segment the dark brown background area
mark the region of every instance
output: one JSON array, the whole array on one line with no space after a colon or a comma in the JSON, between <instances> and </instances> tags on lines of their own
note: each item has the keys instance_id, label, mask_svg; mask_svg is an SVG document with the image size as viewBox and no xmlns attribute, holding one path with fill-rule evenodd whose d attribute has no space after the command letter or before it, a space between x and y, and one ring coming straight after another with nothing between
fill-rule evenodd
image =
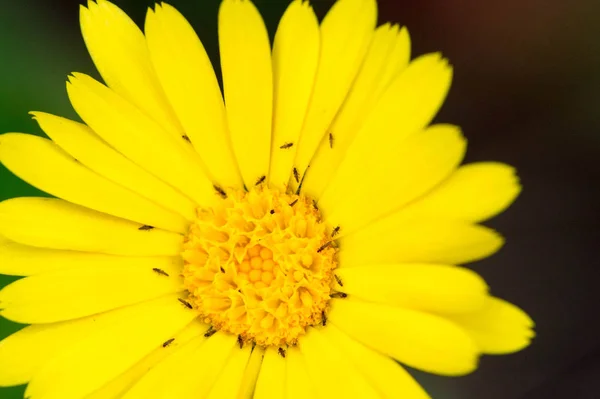
<instances>
[{"instance_id":1,"label":"dark brown background area","mask_svg":"<svg viewBox=\"0 0 600 399\"><path fill-rule=\"evenodd\" d=\"M414 372L435 399L540 399L545 398L600 399L599 245L600 165L600 0L506 0L502 1L450 0L416 1L380 0L380 22L394 21L410 28L414 55L441 50L455 67L453 88L437 120L461 125L469 141L467 161L496 160L516 165L525 189L511 210L487 223L507 236L507 245L495 257L470 265L488 281L493 293L520 305L536 320L538 336L530 348L513 356L483 357L479 371L464 378L445 378ZM96 75L81 38L78 23L78 1L2 0L3 9L0 19L0 127L5 131L40 132L26 114L31 108L72 116L63 86L66 75L74 70ZM216 66L218 62L216 18L219 0L173 0L169 3L178 8L194 25ZM4 171L0 176L0 199L38 193ZM256 0L272 34L288 0ZM150 0L115 0L141 26ZM332 1L312 1L321 17ZM16 397L23 391L0 389L0 398ZM0 336L6 335L18 327L4 322Z\"/></svg>"}]
</instances>

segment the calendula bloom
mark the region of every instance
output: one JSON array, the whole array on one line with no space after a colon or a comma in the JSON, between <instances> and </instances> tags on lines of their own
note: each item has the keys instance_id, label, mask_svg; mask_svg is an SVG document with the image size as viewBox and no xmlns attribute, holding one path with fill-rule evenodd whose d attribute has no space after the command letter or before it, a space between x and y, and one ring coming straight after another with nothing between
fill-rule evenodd
<instances>
[{"instance_id":1,"label":"calendula bloom","mask_svg":"<svg viewBox=\"0 0 600 399\"><path fill-rule=\"evenodd\" d=\"M32 324L0 342L0 386L28 384L26 395L30 399L133 398L424 398L429 397L400 364L440 375L456 376L473 372L481 354L507 354L526 347L533 336L531 319L520 309L490 294L484 281L471 270L457 265L488 257L504 244L500 235L478 223L503 211L521 191L513 169L505 164L486 162L460 166L467 145L458 127L446 124L429 125L448 92L453 69L438 53L411 59L408 30L388 23L377 28L375 0L338 0L320 24L308 2L294 0L283 15L271 49L266 27L250 0L223 0L218 14L223 94L207 55L192 27L173 7L163 3L148 11L143 32L116 6L104 0L80 8L83 37L105 85L82 73L72 73L66 86L71 103L85 124L40 112L32 114L51 140L18 132L0 135L0 161L21 179L58 198L14 198L0 203L0 272L25 277L0 290L0 315L19 323Z\"/></svg>"}]
</instances>

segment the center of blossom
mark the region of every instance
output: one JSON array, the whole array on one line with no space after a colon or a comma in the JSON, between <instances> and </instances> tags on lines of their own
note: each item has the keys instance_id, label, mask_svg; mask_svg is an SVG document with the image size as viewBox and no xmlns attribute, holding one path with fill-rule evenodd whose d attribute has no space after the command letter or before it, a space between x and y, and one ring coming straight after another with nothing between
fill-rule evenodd
<instances>
[{"instance_id":1,"label":"center of blossom","mask_svg":"<svg viewBox=\"0 0 600 399\"><path fill-rule=\"evenodd\" d=\"M309 326L323 323L330 297L336 281L333 271L337 264L336 257L337 250L331 239L335 232L321 221L320 213L312 199L302 195L286 194L262 186L248 191L225 191L215 186L220 198L217 205L211 208L197 208L197 218L192 224L184 243L182 255L184 262L183 274L185 287L189 294L186 301L199 312L203 321L211 326L211 331L221 330L238 336L239 344L254 343L263 346L295 345Z\"/></svg>"}]
</instances>

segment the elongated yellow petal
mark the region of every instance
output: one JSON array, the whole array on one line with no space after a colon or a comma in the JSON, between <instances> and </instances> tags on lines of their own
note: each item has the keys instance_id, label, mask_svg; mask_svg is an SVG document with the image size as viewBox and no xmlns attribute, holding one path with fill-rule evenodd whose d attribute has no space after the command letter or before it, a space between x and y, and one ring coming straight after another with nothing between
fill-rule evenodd
<instances>
[{"instance_id":1,"label":"elongated yellow petal","mask_svg":"<svg viewBox=\"0 0 600 399\"><path fill-rule=\"evenodd\" d=\"M252 399L264 356L264 349L260 347L255 347L250 356L247 366L240 384L240 389L238 397L240 399Z\"/></svg>"},{"instance_id":2,"label":"elongated yellow petal","mask_svg":"<svg viewBox=\"0 0 600 399\"><path fill-rule=\"evenodd\" d=\"M489 297L485 306L481 310L467 314L453 315L448 318L455 322L467 331L479 347L482 352L488 354L504 354L516 352L528 346L535 335L533 330L534 322L525 312L514 305L499 298Z\"/></svg>"},{"instance_id":3,"label":"elongated yellow petal","mask_svg":"<svg viewBox=\"0 0 600 399\"><path fill-rule=\"evenodd\" d=\"M247 346L239 351L235 350L233 351L224 368L207 397L209 399L237 399L241 387L240 383L244 375L251 351L251 346Z\"/></svg>"},{"instance_id":4,"label":"elongated yellow petal","mask_svg":"<svg viewBox=\"0 0 600 399\"><path fill-rule=\"evenodd\" d=\"M105 86L85 74L74 73L67 85L67 89L71 103L81 118L105 141L132 161L188 196L198 204L207 205L216 197L211 183L203 172L204 167L199 158L184 139L165 134L164 129L133 105Z\"/></svg>"},{"instance_id":5,"label":"elongated yellow petal","mask_svg":"<svg viewBox=\"0 0 600 399\"><path fill-rule=\"evenodd\" d=\"M461 264L481 259L491 255L501 248L504 242L501 236L489 228L456 221L435 221L423 220L406 223L397 222L393 215L355 233L340 239L340 266L345 267L382 263L419 263Z\"/></svg>"},{"instance_id":6,"label":"elongated yellow petal","mask_svg":"<svg viewBox=\"0 0 600 399\"><path fill-rule=\"evenodd\" d=\"M8 386L24 384L31 380L44 364L57 355L95 331L106 327L126 317L130 317L132 310L136 310L136 305L79 319L56 323L27 326L0 342L0 386Z\"/></svg>"},{"instance_id":7,"label":"elongated yellow petal","mask_svg":"<svg viewBox=\"0 0 600 399\"><path fill-rule=\"evenodd\" d=\"M278 350L274 348L270 347L265 350L265 353L260 371L256 385L256 389L253 398L258 399L283 399L285 396L286 360L278 354Z\"/></svg>"},{"instance_id":8,"label":"elongated yellow petal","mask_svg":"<svg viewBox=\"0 0 600 399\"><path fill-rule=\"evenodd\" d=\"M419 57L409 64L407 68L394 79L370 112L347 149L342 148L340 171L334 169L331 180L332 187L328 186L323 196L334 194L350 179L350 173L356 173L360 176L380 159L392 158L395 162L402 159L396 152L405 147L403 143L407 138L425 128L431 121L443 102L450 86L452 75L452 71L440 54L435 53ZM395 178L390 171L389 178Z\"/></svg>"},{"instance_id":9,"label":"elongated yellow petal","mask_svg":"<svg viewBox=\"0 0 600 399\"><path fill-rule=\"evenodd\" d=\"M433 218L464 220L474 222L479 222L491 218L505 209L513 202L521 190L514 168L501 163L491 162L482 162L461 166L442 184L427 195L411 204L401 211L404 217L413 219L420 218Z\"/></svg>"},{"instance_id":10,"label":"elongated yellow petal","mask_svg":"<svg viewBox=\"0 0 600 399\"><path fill-rule=\"evenodd\" d=\"M121 261L126 260L127 264L135 264L146 261L147 257L122 257L118 256L94 253L51 249L34 247L17 243L0 236L0 273L9 275L22 276L34 275L56 270L91 267L96 267Z\"/></svg>"},{"instance_id":11,"label":"elongated yellow petal","mask_svg":"<svg viewBox=\"0 0 600 399\"><path fill-rule=\"evenodd\" d=\"M186 233L188 223L184 218L121 186L91 171L65 152L52 141L33 135L18 133L0 134L0 161L12 172L26 182L48 193L79 205L95 210L143 224L154 226L181 233Z\"/></svg>"},{"instance_id":12,"label":"elongated yellow petal","mask_svg":"<svg viewBox=\"0 0 600 399\"><path fill-rule=\"evenodd\" d=\"M348 95L333 122L328 134L323 137L304 179L302 189L306 193L314 198L319 198L323 192L360 128L394 78L404 70L408 64L410 56L410 42L408 31L404 28L399 30L398 26L392 26L385 24L376 30L367 54Z\"/></svg>"},{"instance_id":13,"label":"elongated yellow petal","mask_svg":"<svg viewBox=\"0 0 600 399\"><path fill-rule=\"evenodd\" d=\"M176 351L184 345L196 338L201 336L206 330L207 326L196 319L183 329L167 341L160 345L145 357L124 373L90 395L85 399L119 399L143 376L151 369Z\"/></svg>"},{"instance_id":14,"label":"elongated yellow petal","mask_svg":"<svg viewBox=\"0 0 600 399\"><path fill-rule=\"evenodd\" d=\"M307 365L301 352L297 347L292 347L287 350L286 359L286 383L285 381L286 394L285 399L301 399L317 397L312 384L307 369Z\"/></svg>"},{"instance_id":15,"label":"elongated yellow petal","mask_svg":"<svg viewBox=\"0 0 600 399\"><path fill-rule=\"evenodd\" d=\"M136 25L123 11L113 4L105 0L97 0L97 4L88 0L88 8L81 6L80 11L80 18L82 33L89 52L98 70L109 87L145 112L149 116L153 118L174 136L181 136L181 128L166 99L153 69L144 35Z\"/></svg>"},{"instance_id":16,"label":"elongated yellow petal","mask_svg":"<svg viewBox=\"0 0 600 399\"><path fill-rule=\"evenodd\" d=\"M259 178L268 174L270 161L273 95L273 80L269 37L263 21L256 7L248 0L223 0L219 10L218 25L220 54L227 118L234 152L240 168L244 182L248 188L254 186Z\"/></svg>"},{"instance_id":17,"label":"elongated yellow petal","mask_svg":"<svg viewBox=\"0 0 600 399\"><path fill-rule=\"evenodd\" d=\"M230 359L237 343L235 337L229 334L217 332L195 351L193 355L183 360L184 369L174 382L174 386L169 387L164 398L192 399L201 398L206 398ZM235 381L238 386L240 381Z\"/></svg>"},{"instance_id":18,"label":"elongated yellow petal","mask_svg":"<svg viewBox=\"0 0 600 399\"><path fill-rule=\"evenodd\" d=\"M93 392L134 365L142 358L163 342L174 335L198 315L177 303L176 296L170 295L159 299L142 303L134 307L135 311L125 320L97 330L48 362L32 379L26 391L26 396L35 399L39 398L50 399L78 399ZM81 359L94 359L82 367Z\"/></svg>"},{"instance_id":19,"label":"elongated yellow petal","mask_svg":"<svg viewBox=\"0 0 600 399\"><path fill-rule=\"evenodd\" d=\"M411 201L426 193L451 174L462 160L466 147L466 142L457 128L449 125L435 125L409 139L397 147L388 147L382 142L379 151L371 153L365 152L358 158L351 162L346 159L319 202L319 207L324 210L327 220L334 226L340 226L345 235L375 220L400 208Z\"/></svg>"},{"instance_id":20,"label":"elongated yellow petal","mask_svg":"<svg viewBox=\"0 0 600 399\"><path fill-rule=\"evenodd\" d=\"M381 397L365 378L352 364L347 361L339 349L330 344L321 331L313 328L309 330L299 343L299 347L304 357L311 380L320 398L344 397L369 398L377 398Z\"/></svg>"},{"instance_id":21,"label":"elongated yellow petal","mask_svg":"<svg viewBox=\"0 0 600 399\"><path fill-rule=\"evenodd\" d=\"M343 102L358 72L373 36L377 18L377 8L375 0L338 0L327 14L321 24L321 46L319 62L313 91L308 110L301 133L294 165L302 176L304 174L322 138L326 132ZM294 188L298 185L291 181Z\"/></svg>"},{"instance_id":22,"label":"elongated yellow petal","mask_svg":"<svg viewBox=\"0 0 600 399\"><path fill-rule=\"evenodd\" d=\"M6 200L0 203L0 234L15 242L38 247L123 255L146 256L174 256L180 253L183 240L181 235L158 229L145 229L139 224L94 211L59 199L46 198L23 197Z\"/></svg>"},{"instance_id":23,"label":"elongated yellow petal","mask_svg":"<svg viewBox=\"0 0 600 399\"><path fill-rule=\"evenodd\" d=\"M343 284L343 292L369 302L374 302L429 312L452 313L460 313L471 312L482 308L487 298L487 286L484 280L471 270L459 267L445 265L423 264L392 264L390 265L371 265L348 268L343 268L336 272Z\"/></svg>"},{"instance_id":24,"label":"elongated yellow petal","mask_svg":"<svg viewBox=\"0 0 600 399\"><path fill-rule=\"evenodd\" d=\"M93 265L49 272L18 280L0 290L0 315L13 321L26 324L54 322L73 319L99 313L183 290L182 280L179 274L183 264L179 258L149 257L144 260L134 259L131 266L126 257L120 257L113 264ZM168 276L157 273L153 269L163 270Z\"/></svg>"},{"instance_id":25,"label":"elongated yellow petal","mask_svg":"<svg viewBox=\"0 0 600 399\"><path fill-rule=\"evenodd\" d=\"M165 92L187 135L204 162L211 177L220 185L231 187L241 187L241 179L231 146L222 96L213 68L204 48L190 24L176 9L166 3L156 4L154 11L149 10L146 18L145 32L152 63Z\"/></svg>"},{"instance_id":26,"label":"elongated yellow petal","mask_svg":"<svg viewBox=\"0 0 600 399\"><path fill-rule=\"evenodd\" d=\"M273 65L274 99L273 130L273 138L271 150L270 180L272 186L285 190L291 175L300 133L314 84L314 80L319 58L320 40L320 33L317 19L309 3L299 0L295 0L288 7L280 21L275 37L272 59Z\"/></svg>"},{"instance_id":27,"label":"elongated yellow petal","mask_svg":"<svg viewBox=\"0 0 600 399\"><path fill-rule=\"evenodd\" d=\"M123 399L141 399L154 398L156 399L174 397L169 395L172 393L173 388L179 381L181 374L187 372L186 368L190 362L199 360L196 356L198 349L207 341L205 337L201 335L180 346L174 348L174 352L153 367L145 374L123 395Z\"/></svg>"},{"instance_id":28,"label":"elongated yellow petal","mask_svg":"<svg viewBox=\"0 0 600 399\"><path fill-rule=\"evenodd\" d=\"M189 199L167 184L153 176L115 150L99 137L86 125L57 116L40 112L32 112L34 118L47 135L64 150L80 162L98 174L135 192L174 212L181 214L188 220L196 219L195 204Z\"/></svg>"},{"instance_id":29,"label":"elongated yellow petal","mask_svg":"<svg viewBox=\"0 0 600 399\"><path fill-rule=\"evenodd\" d=\"M444 375L462 375L472 372L477 366L478 347L466 332L455 324L441 317L417 311L384 305L364 302L347 298L343 300L335 300L328 314L328 320L350 336L369 347L393 358L411 367L433 373Z\"/></svg>"},{"instance_id":30,"label":"elongated yellow petal","mask_svg":"<svg viewBox=\"0 0 600 399\"><path fill-rule=\"evenodd\" d=\"M370 349L353 339L333 325L329 325L321 332L330 345L337 346L352 363L367 379L371 385L375 387L381 396L385 398L394 398L429 399L429 396L418 383L414 380L406 370L395 361L388 357Z\"/></svg>"}]
</instances>

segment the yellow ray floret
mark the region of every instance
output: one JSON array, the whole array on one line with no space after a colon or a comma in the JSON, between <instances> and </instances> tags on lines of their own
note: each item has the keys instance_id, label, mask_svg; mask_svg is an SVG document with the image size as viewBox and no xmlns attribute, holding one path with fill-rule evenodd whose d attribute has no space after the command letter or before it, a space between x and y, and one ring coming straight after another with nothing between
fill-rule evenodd
<instances>
[{"instance_id":1,"label":"yellow ray floret","mask_svg":"<svg viewBox=\"0 0 600 399\"><path fill-rule=\"evenodd\" d=\"M113 399L122 398L123 394L129 390L143 376L151 369L162 362L184 345L196 338L201 336L206 330L207 326L195 319L184 328L172 337L161 343L157 343L156 348L146 356L125 372L109 382L92 394L86 397L86 399Z\"/></svg>"},{"instance_id":2,"label":"yellow ray floret","mask_svg":"<svg viewBox=\"0 0 600 399\"><path fill-rule=\"evenodd\" d=\"M285 358L279 354L277 349L273 348L266 348L263 360L256 384L256 388L253 397L255 399L268 399L282 397L285 395L285 388L286 362Z\"/></svg>"},{"instance_id":3,"label":"yellow ray floret","mask_svg":"<svg viewBox=\"0 0 600 399\"><path fill-rule=\"evenodd\" d=\"M444 375L462 375L472 372L477 366L479 349L474 340L456 324L441 317L417 311L387 305L375 304L348 298L344 300L335 300L329 315L329 320L347 334L370 348L389 356L411 367L428 372Z\"/></svg>"},{"instance_id":4,"label":"yellow ray floret","mask_svg":"<svg viewBox=\"0 0 600 399\"><path fill-rule=\"evenodd\" d=\"M187 371L187 365L194 361L199 361L196 357L196 352L208 339L201 335L190 340L186 343L178 347L174 347L174 351L167 357L145 373L123 396L123 399L145 399L150 397L155 398L168 398L174 387L181 375Z\"/></svg>"},{"instance_id":5,"label":"yellow ray floret","mask_svg":"<svg viewBox=\"0 0 600 399\"><path fill-rule=\"evenodd\" d=\"M293 162L299 142L300 133L307 109L313 87L313 83L319 59L320 41L320 33L317 19L309 3L301 0L295 0L290 4L279 23L273 46L272 60L273 64L274 103L273 118L273 138L271 146L271 161L269 177L272 186L284 191L292 174Z\"/></svg>"},{"instance_id":6,"label":"yellow ray floret","mask_svg":"<svg viewBox=\"0 0 600 399\"><path fill-rule=\"evenodd\" d=\"M321 23L321 47L318 67L309 107L303 125L294 165L299 171L303 175L317 147L344 100L360 67L373 35L377 18L377 8L375 0L341 0L336 2ZM292 181L292 188L296 188L297 184Z\"/></svg>"},{"instance_id":7,"label":"yellow ray floret","mask_svg":"<svg viewBox=\"0 0 600 399\"><path fill-rule=\"evenodd\" d=\"M331 325L321 331L330 345L337 346L359 371L366 377L370 384L376 388L382 398L397 398L406 397L412 399L429 399L428 395L406 370L395 361L388 357L370 349L353 339L333 325Z\"/></svg>"},{"instance_id":8,"label":"yellow ray floret","mask_svg":"<svg viewBox=\"0 0 600 399\"><path fill-rule=\"evenodd\" d=\"M195 317L194 313L180 306L175 296L171 295L128 308L128 317L101 329L97 329L91 334L49 361L32 379L26 390L26 396L35 399L74 399L86 396L127 370L157 346L179 331ZM80 359L94 359L82 367Z\"/></svg>"},{"instance_id":9,"label":"yellow ray floret","mask_svg":"<svg viewBox=\"0 0 600 399\"><path fill-rule=\"evenodd\" d=\"M490 297L486 302L485 306L479 310L468 314L452 315L449 320L454 321L466 330L475 341L483 353L492 354L504 354L516 352L528 346L535 335L532 329L534 324L531 318L522 310L510 303L498 298Z\"/></svg>"},{"instance_id":10,"label":"yellow ray floret","mask_svg":"<svg viewBox=\"0 0 600 399\"><path fill-rule=\"evenodd\" d=\"M450 219L480 222L490 218L507 208L515 199L522 190L515 172L514 168L504 164L495 162L479 162L459 167L451 176L427 195L417 200L399 212L407 219L415 220L419 218L432 219Z\"/></svg>"},{"instance_id":11,"label":"yellow ray floret","mask_svg":"<svg viewBox=\"0 0 600 399\"><path fill-rule=\"evenodd\" d=\"M461 264L485 258L499 250L504 242L503 238L496 232L486 227L455 221L433 221L423 220L407 222L395 220L395 216L391 216L353 234L340 238L340 266L345 267L381 263L411 263L416 262L450 264Z\"/></svg>"},{"instance_id":12,"label":"yellow ray floret","mask_svg":"<svg viewBox=\"0 0 600 399\"><path fill-rule=\"evenodd\" d=\"M59 199L45 198L22 197L6 200L0 203L0 234L15 242L38 247L123 255L146 256L174 256L180 253L183 237L178 234L154 228L90 210Z\"/></svg>"},{"instance_id":13,"label":"yellow ray floret","mask_svg":"<svg viewBox=\"0 0 600 399\"><path fill-rule=\"evenodd\" d=\"M273 101L273 80L269 39L266 28L258 11L249 0L224 0L221 4L219 12L219 45L227 118L234 152L239 164L245 185L249 188L255 184L256 180L268 174L270 157Z\"/></svg>"},{"instance_id":14,"label":"yellow ray floret","mask_svg":"<svg viewBox=\"0 0 600 399\"><path fill-rule=\"evenodd\" d=\"M395 25L385 24L376 30L368 51L358 74L344 102L327 132L324 136L312 159L303 182L302 191L316 198L320 198L322 194L345 154L368 115L373 111L379 100L390 84L407 66L410 56L410 40L406 28L401 29Z\"/></svg>"},{"instance_id":15,"label":"yellow ray floret","mask_svg":"<svg viewBox=\"0 0 600 399\"><path fill-rule=\"evenodd\" d=\"M434 125L423 132L415 135L399 146L388 146L384 143L380 143L377 158L365 152L360 157L350 162L347 158L342 164L328 189L320 200L319 204L331 224L343 226L345 233L353 231L384 215L391 213L411 201L426 193L451 174L461 161L466 149L466 142L458 128L450 125ZM359 213L355 209L362 209Z\"/></svg>"},{"instance_id":16,"label":"yellow ray floret","mask_svg":"<svg viewBox=\"0 0 600 399\"><path fill-rule=\"evenodd\" d=\"M133 304L183 290L183 283L179 273L182 263L175 258L148 257L145 261L128 264L126 260L109 264L73 269L59 270L28 277L17 281L3 288L0 292L0 314L8 319L22 323L48 323L78 318ZM107 294L107 289L111 291L110 295Z\"/></svg>"},{"instance_id":17,"label":"yellow ray floret","mask_svg":"<svg viewBox=\"0 0 600 399\"><path fill-rule=\"evenodd\" d=\"M252 399L255 389L256 382L261 369L265 351L263 348L257 346L253 349L247 364L243 377L240 381L240 387L238 395L238 399Z\"/></svg>"},{"instance_id":18,"label":"yellow ray floret","mask_svg":"<svg viewBox=\"0 0 600 399\"><path fill-rule=\"evenodd\" d=\"M169 185L155 177L142 168L131 161L111 147L86 125L61 117L41 112L32 112L33 117L48 136L65 151L84 165L96 173L141 195L172 211L180 214L188 220L192 220L195 216L195 203Z\"/></svg>"},{"instance_id":19,"label":"yellow ray floret","mask_svg":"<svg viewBox=\"0 0 600 399\"><path fill-rule=\"evenodd\" d=\"M39 248L17 243L0 236L0 273L9 275L22 276L35 275L59 270L83 268L97 268L106 265L139 265L149 261L149 257L142 257L130 256L124 257L113 255L89 252L82 252L67 250L60 250L45 248ZM151 258L157 263L157 268L163 261L162 257ZM173 264L179 258L169 258Z\"/></svg>"},{"instance_id":20,"label":"yellow ray floret","mask_svg":"<svg viewBox=\"0 0 600 399\"><path fill-rule=\"evenodd\" d=\"M113 91L86 75L74 73L67 84L67 89L71 103L82 119L105 141L128 158L154 175L170 184L197 203L208 204L213 198L212 185L204 173L204 166L197 154L183 136L179 137L167 135L162 127L132 104Z\"/></svg>"},{"instance_id":21,"label":"yellow ray floret","mask_svg":"<svg viewBox=\"0 0 600 399\"><path fill-rule=\"evenodd\" d=\"M202 44L191 26L183 16L170 5L163 3L155 5L155 10L148 9L145 25L145 32L152 63L160 82L182 125L185 133L204 162L211 177L222 185L241 188L241 179L230 141L222 95L211 63Z\"/></svg>"},{"instance_id":22,"label":"yellow ray floret","mask_svg":"<svg viewBox=\"0 0 600 399\"><path fill-rule=\"evenodd\" d=\"M10 386L24 384L30 381L39 370L52 359L95 331L103 329L129 316L135 311L135 307L128 307L83 318L55 323L41 324L28 326L18 331L0 342L0 386Z\"/></svg>"},{"instance_id":23,"label":"yellow ray floret","mask_svg":"<svg viewBox=\"0 0 600 399\"><path fill-rule=\"evenodd\" d=\"M331 345L321 331L317 329L312 329L300 343L299 347L306 361L311 382L315 387L317 392L323 397L343 397L374 398L378 397L376 390L358 370L345 356L337 347ZM345 382L340 385L339 381Z\"/></svg>"},{"instance_id":24,"label":"yellow ray floret","mask_svg":"<svg viewBox=\"0 0 600 399\"><path fill-rule=\"evenodd\" d=\"M352 296L366 301L404 307L417 310L445 313L463 313L475 311L482 308L487 298L487 286L484 280L475 273L465 268L446 265L424 264L390 264L386 265L370 265L359 267L343 268L336 273L343 285L343 291Z\"/></svg>"},{"instance_id":25,"label":"yellow ray floret","mask_svg":"<svg viewBox=\"0 0 600 399\"><path fill-rule=\"evenodd\" d=\"M250 345L248 345L240 350L232 352L226 364L207 397L207 399L237 398L240 390L240 382L244 375L245 371L252 349Z\"/></svg>"},{"instance_id":26,"label":"yellow ray floret","mask_svg":"<svg viewBox=\"0 0 600 399\"><path fill-rule=\"evenodd\" d=\"M232 335L217 332L196 350L191 357L185 359L182 363L184 370L175 378L173 386L168 387L165 392L164 399L173 398L189 399L202 398L206 398L218 379L219 376L229 362L233 353L238 351L236 339Z\"/></svg>"},{"instance_id":27,"label":"yellow ray floret","mask_svg":"<svg viewBox=\"0 0 600 399\"><path fill-rule=\"evenodd\" d=\"M169 104L164 95L163 90L155 74L144 35L136 25L123 11L113 4L105 0L99 0L95 3L88 0L88 7L81 6L80 12L81 30L89 52L98 70L109 87L145 112L149 116L153 118L173 137L179 137L182 133L182 129Z\"/></svg>"},{"instance_id":28,"label":"yellow ray floret","mask_svg":"<svg viewBox=\"0 0 600 399\"><path fill-rule=\"evenodd\" d=\"M48 193L85 207L140 223L157 227L184 234L187 228L187 221L182 217L127 189L95 173L64 152L61 148L51 141L37 136L18 133L8 133L0 136L0 161L17 176L32 185ZM29 162L32 156L37 162Z\"/></svg>"},{"instance_id":29,"label":"yellow ray floret","mask_svg":"<svg viewBox=\"0 0 600 399\"><path fill-rule=\"evenodd\" d=\"M316 393L307 370L307 366L301 351L296 347L289 347L286 352L286 366L285 397L289 399L300 399L316 397Z\"/></svg>"}]
</instances>

